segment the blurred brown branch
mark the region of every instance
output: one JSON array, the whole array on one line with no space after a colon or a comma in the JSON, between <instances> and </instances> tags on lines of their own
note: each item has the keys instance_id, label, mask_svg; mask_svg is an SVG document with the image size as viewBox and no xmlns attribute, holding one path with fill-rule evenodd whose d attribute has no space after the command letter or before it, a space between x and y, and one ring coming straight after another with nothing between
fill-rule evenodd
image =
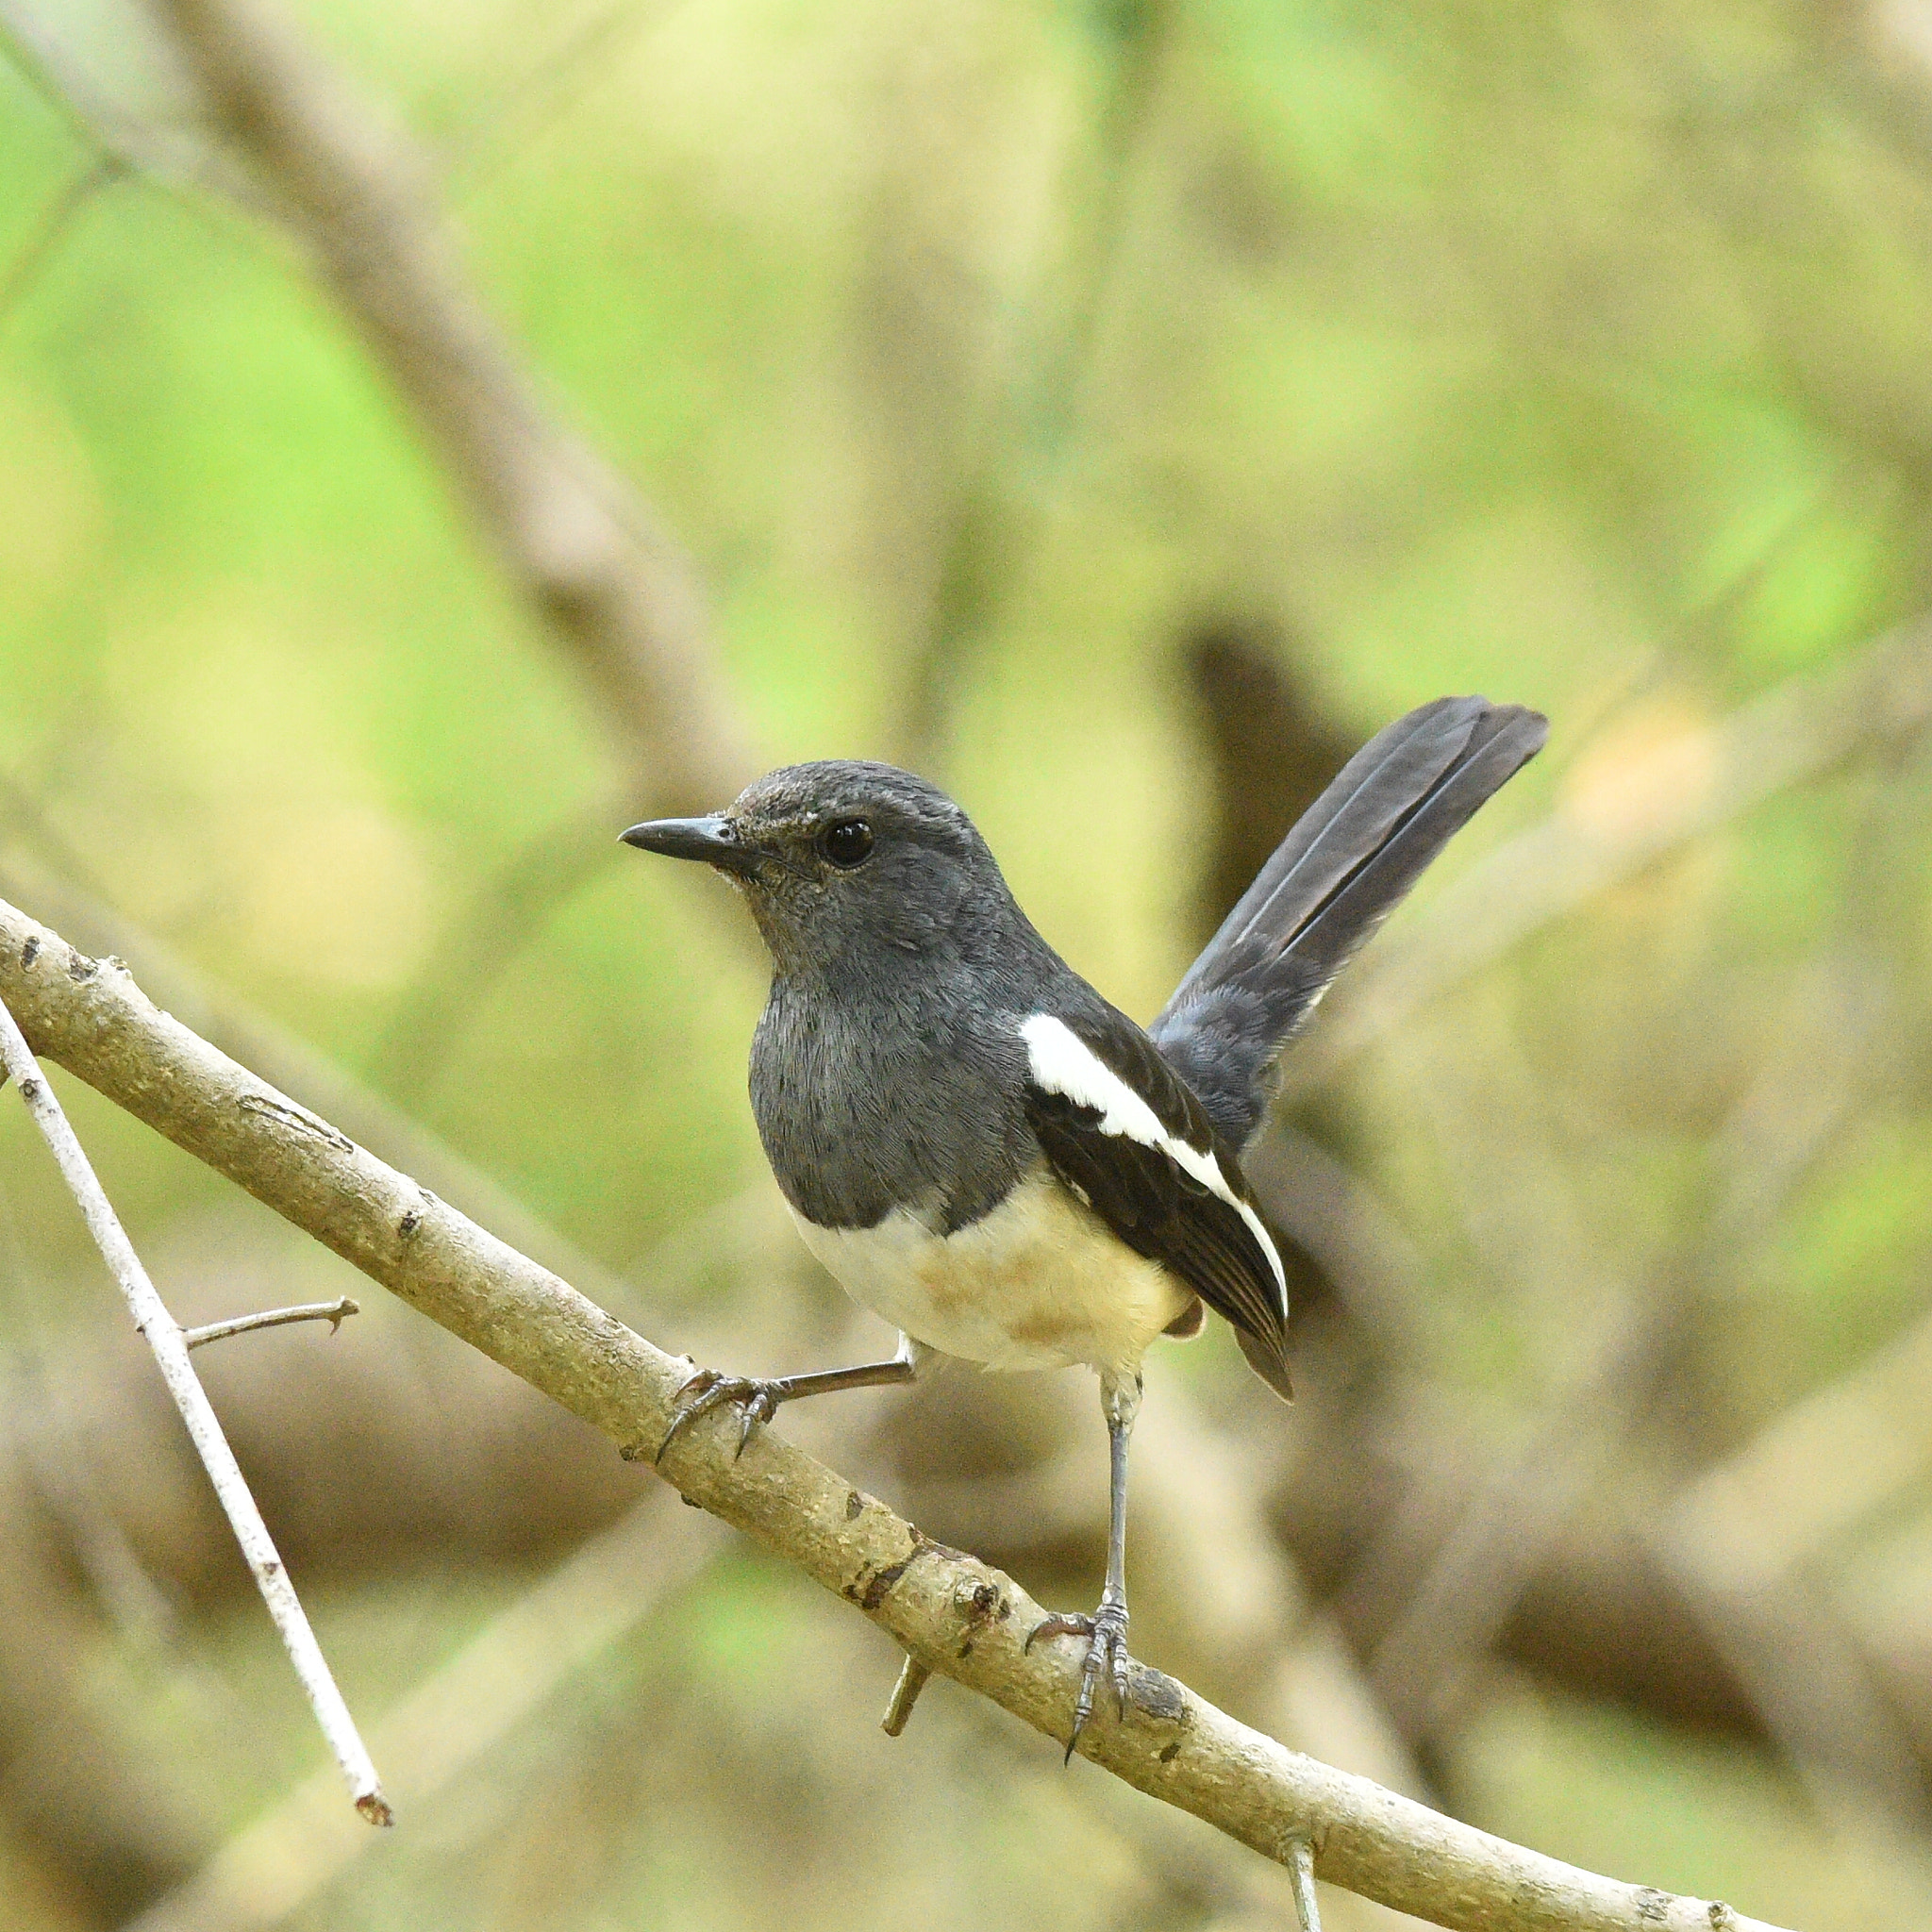
<instances>
[{"instance_id":1,"label":"blurred brown branch","mask_svg":"<svg viewBox=\"0 0 1932 1932\"><path fill-rule=\"evenodd\" d=\"M90 960L22 913L0 907L0 991L32 1044L433 1318L558 1401L640 1458L661 1441L688 1371L562 1283L368 1154L302 1106L266 1087L148 1003L117 963ZM1298 1837L1313 1840L1322 1877L1445 1926L1587 1928L1624 1932L1756 1925L1725 1908L1597 1877L1456 1823L1378 1787L1291 1754L1156 1672L1138 1670L1128 1717L1085 1734L1082 1753L1141 1790L1199 1816L1281 1863ZM680 1438L669 1474L688 1497L742 1529L874 1619L909 1652L1053 1737L1064 1732L1077 1668L1071 1657L1023 1650L1037 1607L1008 1577L939 1544L766 1429L734 1460L735 1426L701 1425Z\"/></svg>"},{"instance_id":2,"label":"blurred brown branch","mask_svg":"<svg viewBox=\"0 0 1932 1932\"><path fill-rule=\"evenodd\" d=\"M1062 188L1070 233L1054 273L1037 272L1025 295L983 327L992 344L969 341L959 295L986 295L961 259L958 232L921 234L902 181L882 183L883 215L867 281L879 405L903 416L891 460L905 470L936 442L942 475L908 491L904 474L892 477L895 493L928 509L913 565L894 572L918 583L898 756L916 770L942 773L953 750L950 735L962 684L1040 551L1055 477L1075 440L1086 384L1128 228L1139 158L1155 125L1181 8L1173 0L1141 0L1096 13L1092 23L1106 63L1090 155L1070 165ZM907 121L885 145L896 158L924 146L926 101L894 103ZM955 419L951 439L935 432L935 420ZM936 258L951 272L942 281L932 274Z\"/></svg>"},{"instance_id":3,"label":"blurred brown branch","mask_svg":"<svg viewBox=\"0 0 1932 1932\"><path fill-rule=\"evenodd\" d=\"M313 255L346 312L417 415L523 588L568 645L631 770L640 800L655 808L714 804L734 794L755 762L709 645L701 596L689 562L628 484L580 437L565 429L466 281L426 186L425 166L396 132L380 126L330 68L278 15L247 0L161 0L156 9L203 92L211 121L271 195L293 234Z\"/></svg>"},{"instance_id":4,"label":"blurred brown branch","mask_svg":"<svg viewBox=\"0 0 1932 1932\"><path fill-rule=\"evenodd\" d=\"M1457 879L1407 931L1389 937L1361 962L1283 1066L1284 1095L1291 1099L1329 1080L1342 1064L1392 1029L1424 1000L1546 924L1680 846L1743 815L1765 799L1825 772L1857 752L1912 737L1932 722L1932 620L1921 617L1821 673L1789 678L1712 725L1681 733L1565 798L1551 816L1507 841Z\"/></svg>"},{"instance_id":5,"label":"blurred brown branch","mask_svg":"<svg viewBox=\"0 0 1932 1932\"><path fill-rule=\"evenodd\" d=\"M212 185L276 221L316 262L346 315L419 421L444 469L582 684L621 770L609 791L562 826L546 826L459 910L389 1032L383 1056L398 1091L422 1086L486 981L507 964L553 907L609 858L608 838L624 818L713 808L732 797L759 763L716 655L703 593L691 561L632 484L565 422L562 408L520 358L463 275L424 159L396 129L383 125L288 21L254 0L161 0L152 10L191 88L219 166L197 170ZM59 42L23 10L9 28L104 154L120 165L161 166L173 148L157 148L150 130L104 106L61 58Z\"/></svg>"}]
</instances>

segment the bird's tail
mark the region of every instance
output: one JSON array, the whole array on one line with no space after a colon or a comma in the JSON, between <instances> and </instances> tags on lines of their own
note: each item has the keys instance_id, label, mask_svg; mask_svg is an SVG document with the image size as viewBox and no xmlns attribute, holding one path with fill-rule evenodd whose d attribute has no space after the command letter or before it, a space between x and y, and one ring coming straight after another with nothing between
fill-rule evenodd
<instances>
[{"instance_id":1,"label":"bird's tail","mask_svg":"<svg viewBox=\"0 0 1932 1932\"><path fill-rule=\"evenodd\" d=\"M1354 953L1401 900L1448 840L1545 742L1546 720L1533 711L1473 696L1438 699L1388 726L1357 754L1289 834L1201 955L1149 1031L1162 1053L1199 1095L1218 1129L1239 1149L1251 1137L1266 1110L1269 1074L1281 1049Z\"/></svg>"}]
</instances>

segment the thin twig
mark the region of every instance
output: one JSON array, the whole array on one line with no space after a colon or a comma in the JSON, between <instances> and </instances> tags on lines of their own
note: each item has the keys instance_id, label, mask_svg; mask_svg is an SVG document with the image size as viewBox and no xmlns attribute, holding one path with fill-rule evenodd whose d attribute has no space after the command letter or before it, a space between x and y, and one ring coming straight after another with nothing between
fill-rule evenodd
<instances>
[{"instance_id":1,"label":"thin twig","mask_svg":"<svg viewBox=\"0 0 1932 1932\"><path fill-rule=\"evenodd\" d=\"M427 1314L605 1432L630 1457L648 1460L661 1446L690 1367L648 1341L153 1008L117 964L90 960L12 907L0 905L0 991L42 1050ZM1308 1838L1324 1879L1441 1924L1496 1932L1708 1932L1714 1922L1760 1932L1757 1923L1695 1901L1599 1876L1502 1840L1374 1784L1288 1750L1155 1670L1135 1669L1126 1713L1090 1724L1079 1745L1088 1759L1284 1864L1293 1837ZM1058 1740L1066 1733L1080 1665L1070 1645L1022 1646L1042 1612L1008 1576L924 1537L908 1523L768 1428L755 1431L739 1457L736 1423L708 1418L678 1438L662 1473L691 1500L738 1526L868 1616L904 1649Z\"/></svg>"},{"instance_id":2,"label":"thin twig","mask_svg":"<svg viewBox=\"0 0 1932 1932\"><path fill-rule=\"evenodd\" d=\"M359 1304L346 1294L335 1302L292 1306L193 1327L182 1331L185 1346L190 1349L254 1330L299 1323L326 1320L330 1323L331 1336L338 1331L343 1320L360 1312Z\"/></svg>"},{"instance_id":3,"label":"thin twig","mask_svg":"<svg viewBox=\"0 0 1932 1932\"><path fill-rule=\"evenodd\" d=\"M138 1651L158 1653L176 1620L174 1603L140 1559L131 1540L103 1496L65 1391L58 1388L48 1370L49 1344L42 1313L26 1287L23 1252L9 1189L0 1178L0 1276L5 1278L15 1384L8 1392L12 1435L29 1479L50 1513L61 1525L101 1607Z\"/></svg>"},{"instance_id":4,"label":"thin twig","mask_svg":"<svg viewBox=\"0 0 1932 1932\"><path fill-rule=\"evenodd\" d=\"M491 1753L584 1666L630 1639L668 1597L700 1580L722 1548L719 1528L703 1513L671 1506L671 1491L656 1484L615 1522L592 1535L393 1701L372 1729L371 1749L386 1768L386 1786L418 1828L438 1829L433 1803L465 1777L475 1778ZM271 1932L386 1843L342 1817L332 1775L318 1774L304 1780L231 1837L188 1878L151 1902L126 1932ZM724 1224L715 1208L651 1248L636 1271L662 1288L690 1274L701 1252L715 1260ZM805 1343L811 1321L790 1301L778 1314L771 1338L776 1347ZM739 1220L754 1210L749 1191L726 1205ZM755 1265L748 1252L734 1266L742 1274Z\"/></svg>"},{"instance_id":5,"label":"thin twig","mask_svg":"<svg viewBox=\"0 0 1932 1932\"><path fill-rule=\"evenodd\" d=\"M349 1784L357 1810L372 1824L388 1825L393 1819L381 1784L213 1410L190 1361L186 1341L145 1272L9 1008L0 1001L0 1060L17 1086L48 1146L155 1358L225 1510L326 1739Z\"/></svg>"}]
</instances>

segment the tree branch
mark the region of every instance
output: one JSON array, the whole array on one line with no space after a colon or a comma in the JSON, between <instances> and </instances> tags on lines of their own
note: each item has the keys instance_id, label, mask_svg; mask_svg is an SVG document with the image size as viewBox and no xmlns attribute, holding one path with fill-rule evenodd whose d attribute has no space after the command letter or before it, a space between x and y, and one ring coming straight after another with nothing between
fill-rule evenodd
<instances>
[{"instance_id":1,"label":"tree branch","mask_svg":"<svg viewBox=\"0 0 1932 1932\"><path fill-rule=\"evenodd\" d=\"M487 1174L413 1118L240 993L212 980L149 931L108 904L94 887L76 875L79 856L62 848L42 823L29 823L44 856L42 863L24 864L14 852L0 858L0 893L32 898L93 945L128 956L156 998L224 1051L244 1058L274 1081L301 1088L352 1133L380 1144L425 1183L464 1201L472 1211L485 1216L523 1248L570 1274L601 1299L612 1303L631 1298L627 1282L560 1233L495 1178ZM0 801L9 789L0 774Z\"/></svg>"},{"instance_id":2,"label":"tree branch","mask_svg":"<svg viewBox=\"0 0 1932 1932\"><path fill-rule=\"evenodd\" d=\"M394 1292L603 1431L631 1458L648 1458L662 1441L688 1370L576 1292L151 1007L118 961L92 961L15 908L0 903L0 991L36 1048L226 1176ZM1309 1841L1321 1878L1442 1925L1500 1932L1764 1932L1730 1908L1603 1878L1507 1842L1294 1753L1233 1720L1158 1671L1136 1667L1127 1717L1089 1726L1080 1752L1138 1789L1192 1813L1281 1864L1292 1860L1295 1840ZM909 1653L1055 1739L1066 1734L1077 1674L1075 1657L1059 1645L1022 1650L1039 1609L1006 1575L924 1538L909 1523L764 1428L735 1460L736 1421L710 1417L680 1435L664 1473L687 1497L746 1532L866 1614Z\"/></svg>"},{"instance_id":3,"label":"tree branch","mask_svg":"<svg viewBox=\"0 0 1932 1932\"><path fill-rule=\"evenodd\" d=\"M137 1329L146 1341L220 1501L315 1714L350 1786L356 1808L371 1824L385 1825L393 1822L375 1770L190 1358L188 1341L157 1292L49 1085L41 1075L22 1029L5 1004L0 1002L0 1059L23 1096L125 1299Z\"/></svg>"}]
</instances>

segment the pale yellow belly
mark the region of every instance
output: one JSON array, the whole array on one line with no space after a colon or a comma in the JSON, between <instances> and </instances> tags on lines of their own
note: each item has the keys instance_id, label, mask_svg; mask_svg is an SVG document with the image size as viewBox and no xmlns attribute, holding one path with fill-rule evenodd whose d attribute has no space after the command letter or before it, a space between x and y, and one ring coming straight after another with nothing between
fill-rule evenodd
<instances>
[{"instance_id":1,"label":"pale yellow belly","mask_svg":"<svg viewBox=\"0 0 1932 1932\"><path fill-rule=\"evenodd\" d=\"M1125 1248L1092 1212L1044 1174L1023 1182L995 1211L947 1238L901 1209L868 1230L826 1230L799 1218L800 1232L810 1250L852 1296L913 1338L941 1352L996 1370L1031 1370L1079 1364L1131 1374L1150 1341L1188 1308L1193 1297L1163 1269Z\"/></svg>"}]
</instances>

